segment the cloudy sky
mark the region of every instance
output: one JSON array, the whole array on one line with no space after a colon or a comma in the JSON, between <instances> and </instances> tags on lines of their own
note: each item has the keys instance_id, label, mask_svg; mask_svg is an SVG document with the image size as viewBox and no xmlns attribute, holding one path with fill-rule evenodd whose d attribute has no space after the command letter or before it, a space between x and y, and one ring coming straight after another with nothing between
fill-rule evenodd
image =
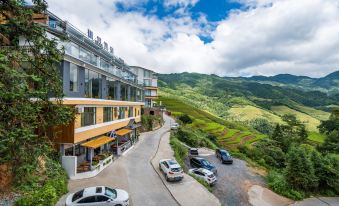
<instances>
[{"instance_id":1,"label":"cloudy sky","mask_svg":"<svg viewBox=\"0 0 339 206\"><path fill-rule=\"evenodd\" d=\"M228 76L274 75L281 73L287 73L317 77L322 76L339 69L339 0L80 0L47 0L50 10L61 18L70 22L84 32L89 28L94 32L94 36L99 36L113 47L116 55L122 58L130 65L136 65L151 69L159 73L190 72L195 72Z\"/></svg>"}]
</instances>

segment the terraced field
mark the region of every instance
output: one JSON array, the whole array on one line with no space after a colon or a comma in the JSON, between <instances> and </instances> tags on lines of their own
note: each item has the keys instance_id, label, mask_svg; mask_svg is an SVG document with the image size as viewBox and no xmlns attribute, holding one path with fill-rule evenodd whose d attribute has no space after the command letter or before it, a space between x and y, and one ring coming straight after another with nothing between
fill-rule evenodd
<instances>
[{"instance_id":1,"label":"terraced field","mask_svg":"<svg viewBox=\"0 0 339 206\"><path fill-rule=\"evenodd\" d=\"M297 119L303 123L305 124L307 130L315 132L318 132L317 126L320 124L320 120L313 117L305 113L297 111L286 106L275 106L271 108L273 112L274 112L278 115L282 116L286 114L292 114L296 115Z\"/></svg>"},{"instance_id":2,"label":"terraced field","mask_svg":"<svg viewBox=\"0 0 339 206\"><path fill-rule=\"evenodd\" d=\"M173 98L166 97L162 97L158 100L162 101L162 104L165 105L168 111L171 111L173 116L178 116L182 114L187 114L191 116L193 120L192 127L196 129L199 129L206 133L211 134L217 137L218 143L228 149L232 150L236 150L238 145L247 145L259 140L266 137L265 136L255 131L238 124L229 122L204 111L187 104L177 99Z\"/></svg>"}]
</instances>

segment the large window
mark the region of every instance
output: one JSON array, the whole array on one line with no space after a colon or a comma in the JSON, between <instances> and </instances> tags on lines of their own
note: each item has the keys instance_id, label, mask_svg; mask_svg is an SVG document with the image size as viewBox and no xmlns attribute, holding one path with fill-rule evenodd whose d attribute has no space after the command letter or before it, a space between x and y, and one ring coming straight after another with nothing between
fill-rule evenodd
<instances>
[{"instance_id":1,"label":"large window","mask_svg":"<svg viewBox=\"0 0 339 206\"><path fill-rule=\"evenodd\" d=\"M112 118L113 114L112 107L104 107L103 117L103 121L106 122L112 121L113 120Z\"/></svg>"},{"instance_id":2,"label":"large window","mask_svg":"<svg viewBox=\"0 0 339 206\"><path fill-rule=\"evenodd\" d=\"M70 64L70 91L77 92L78 90L78 69L76 65L71 63Z\"/></svg>"},{"instance_id":3,"label":"large window","mask_svg":"<svg viewBox=\"0 0 339 206\"><path fill-rule=\"evenodd\" d=\"M91 98L100 98L101 94L100 89L100 85L101 75L93 71L86 69L85 70L85 93L86 97Z\"/></svg>"},{"instance_id":4,"label":"large window","mask_svg":"<svg viewBox=\"0 0 339 206\"><path fill-rule=\"evenodd\" d=\"M114 100L118 99L116 97L116 92L117 90L116 85L114 79L111 78L107 78L107 79L106 83L107 81L108 94L107 98L110 99L114 99Z\"/></svg>"},{"instance_id":5,"label":"large window","mask_svg":"<svg viewBox=\"0 0 339 206\"><path fill-rule=\"evenodd\" d=\"M86 107L85 106L83 114L82 112L81 115L81 124L82 128L84 126L94 125L96 122L96 108L94 107Z\"/></svg>"},{"instance_id":6,"label":"large window","mask_svg":"<svg viewBox=\"0 0 339 206\"><path fill-rule=\"evenodd\" d=\"M151 76L151 72L146 70L144 70L144 78L150 78Z\"/></svg>"},{"instance_id":7,"label":"large window","mask_svg":"<svg viewBox=\"0 0 339 206\"><path fill-rule=\"evenodd\" d=\"M130 97L131 95L130 101L136 101L136 88L135 87L131 87L130 90Z\"/></svg>"},{"instance_id":8,"label":"large window","mask_svg":"<svg viewBox=\"0 0 339 206\"><path fill-rule=\"evenodd\" d=\"M122 101L127 101L128 100L127 87L128 89L127 85L123 84L121 84L120 92L121 94L120 93L121 97L120 95Z\"/></svg>"},{"instance_id":9,"label":"large window","mask_svg":"<svg viewBox=\"0 0 339 206\"><path fill-rule=\"evenodd\" d=\"M133 117L133 107L129 107L128 110L128 117Z\"/></svg>"}]
</instances>

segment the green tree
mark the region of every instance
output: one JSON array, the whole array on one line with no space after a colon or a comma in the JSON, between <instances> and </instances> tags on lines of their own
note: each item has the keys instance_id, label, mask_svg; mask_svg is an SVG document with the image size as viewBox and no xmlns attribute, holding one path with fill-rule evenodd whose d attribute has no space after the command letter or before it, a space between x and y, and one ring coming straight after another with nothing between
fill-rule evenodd
<instances>
[{"instance_id":1,"label":"green tree","mask_svg":"<svg viewBox=\"0 0 339 206\"><path fill-rule=\"evenodd\" d=\"M315 174L315 172L313 164L305 148L301 147L291 147L287 155L287 157L286 178L288 182L292 187L297 189L301 189L305 191L308 191L314 188L316 188L318 180Z\"/></svg>"},{"instance_id":2,"label":"green tree","mask_svg":"<svg viewBox=\"0 0 339 206\"><path fill-rule=\"evenodd\" d=\"M184 114L180 116L179 117L178 119L185 124L191 124L193 122L189 115L185 114Z\"/></svg>"},{"instance_id":3,"label":"green tree","mask_svg":"<svg viewBox=\"0 0 339 206\"><path fill-rule=\"evenodd\" d=\"M54 39L49 39L46 34L47 28L39 23L35 23L33 18L34 14L45 14L47 6L46 2L42 0L33 0L33 6L27 7L24 0L3 0L0 4L0 14L6 18L0 25L0 30L3 41L7 46L0 48L0 139L0 164L8 164L12 166L16 183L25 183L28 177L35 173L38 167L38 157L49 155L51 151L51 142L48 136L49 129L57 125L61 125L68 124L74 117L74 111L72 108L62 105L63 92L58 67L63 56L63 51L57 48L57 41ZM25 38L27 43L26 47L19 46L19 38ZM55 98L53 102L50 99L51 95Z\"/></svg>"},{"instance_id":4,"label":"green tree","mask_svg":"<svg viewBox=\"0 0 339 206\"><path fill-rule=\"evenodd\" d=\"M261 118L257 118L249 122L251 127L264 134L271 135L274 129L274 125L266 119Z\"/></svg>"},{"instance_id":5,"label":"green tree","mask_svg":"<svg viewBox=\"0 0 339 206\"><path fill-rule=\"evenodd\" d=\"M339 154L339 130L335 130L331 132L327 135L327 136L324 142L319 148L322 151L332 153Z\"/></svg>"}]
</instances>

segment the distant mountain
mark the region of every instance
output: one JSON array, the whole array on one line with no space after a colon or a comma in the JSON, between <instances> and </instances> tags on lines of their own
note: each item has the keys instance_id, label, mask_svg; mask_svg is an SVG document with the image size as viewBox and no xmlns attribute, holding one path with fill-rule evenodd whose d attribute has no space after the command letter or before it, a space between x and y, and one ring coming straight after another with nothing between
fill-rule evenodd
<instances>
[{"instance_id":1,"label":"distant mountain","mask_svg":"<svg viewBox=\"0 0 339 206\"><path fill-rule=\"evenodd\" d=\"M318 78L313 78L305 76L299 76L288 74L281 74L273 76L261 76L243 77L231 78L234 79L241 79L245 81L251 81L279 86L296 88L308 91L312 90L316 90L321 91L333 96L339 96L339 70L324 77ZM229 79L229 77L225 77L225 79Z\"/></svg>"},{"instance_id":2,"label":"distant mountain","mask_svg":"<svg viewBox=\"0 0 339 206\"><path fill-rule=\"evenodd\" d=\"M247 78L250 80L259 81L269 81L282 83L287 84L297 84L302 81L308 80L312 80L312 78L305 76L297 76L289 74L280 74L278 75L269 77L263 76L255 76Z\"/></svg>"},{"instance_id":3,"label":"distant mountain","mask_svg":"<svg viewBox=\"0 0 339 206\"><path fill-rule=\"evenodd\" d=\"M335 88L339 89L339 71L336 71L322 78L316 79L315 80L313 83L313 85L326 88L329 89L333 88L331 87L337 87Z\"/></svg>"}]
</instances>

